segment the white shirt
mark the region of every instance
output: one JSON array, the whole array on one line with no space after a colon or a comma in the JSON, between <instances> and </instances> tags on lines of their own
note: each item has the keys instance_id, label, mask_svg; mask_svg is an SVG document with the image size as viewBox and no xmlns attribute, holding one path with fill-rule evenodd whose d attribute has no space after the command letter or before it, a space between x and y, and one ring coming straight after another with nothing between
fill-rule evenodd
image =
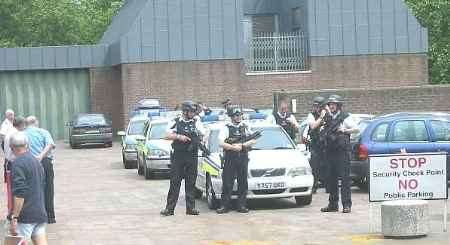
<instances>
[{"instance_id":1,"label":"white shirt","mask_svg":"<svg viewBox=\"0 0 450 245\"><path fill-rule=\"evenodd\" d=\"M348 129L353 129L358 128L358 126L356 122L355 122L351 116L347 116L349 117L345 118L343 122L340 126L341 128ZM342 112L338 111L337 113L333 115L333 119L334 119Z\"/></svg>"},{"instance_id":2,"label":"white shirt","mask_svg":"<svg viewBox=\"0 0 450 245\"><path fill-rule=\"evenodd\" d=\"M4 138L9 132L13 127L14 129L12 122L8 119L6 118L2 123L0 127L0 137Z\"/></svg>"},{"instance_id":3,"label":"white shirt","mask_svg":"<svg viewBox=\"0 0 450 245\"><path fill-rule=\"evenodd\" d=\"M12 162L15 158L15 156L13 153L11 148L10 147L10 140L13 134L19 131L14 127L8 131L10 132L5 136L4 141L4 149L5 157L8 161Z\"/></svg>"},{"instance_id":4,"label":"white shirt","mask_svg":"<svg viewBox=\"0 0 450 245\"><path fill-rule=\"evenodd\" d=\"M200 135L204 136L206 133L206 131L201 120L195 119L195 125L195 126L198 131ZM174 127L175 123L176 124L175 120L172 120L168 125L167 129L166 130L167 133L177 133L176 126ZM180 117L179 120L181 121L188 122L194 120L194 119L186 120L182 117Z\"/></svg>"}]
</instances>

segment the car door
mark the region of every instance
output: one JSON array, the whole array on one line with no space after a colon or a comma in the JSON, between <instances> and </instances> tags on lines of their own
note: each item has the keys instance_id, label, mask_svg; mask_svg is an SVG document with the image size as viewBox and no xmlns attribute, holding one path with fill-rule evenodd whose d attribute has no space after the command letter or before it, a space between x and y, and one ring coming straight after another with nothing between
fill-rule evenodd
<instances>
[{"instance_id":1,"label":"car door","mask_svg":"<svg viewBox=\"0 0 450 245\"><path fill-rule=\"evenodd\" d=\"M209 133L207 140L207 146L211 153L211 155L203 157L199 165L198 177L197 181L200 186L206 186L206 173L217 175L218 169L220 169L221 163L217 161L221 153L221 149L218 142L218 137L220 130L218 129L212 129Z\"/></svg>"},{"instance_id":2,"label":"car door","mask_svg":"<svg viewBox=\"0 0 450 245\"><path fill-rule=\"evenodd\" d=\"M137 140L136 145L137 155L138 161L138 165L141 164L144 156L144 152L146 151L146 143L151 126L150 125L150 121L148 121L145 123L143 137L145 137L145 140Z\"/></svg>"},{"instance_id":3,"label":"car door","mask_svg":"<svg viewBox=\"0 0 450 245\"><path fill-rule=\"evenodd\" d=\"M390 138L391 140L389 146L391 155L392 154L400 153L403 148L409 153L415 153L434 152L434 144L431 140L429 131L426 125L425 120L417 119L402 119L394 121L390 131Z\"/></svg>"},{"instance_id":4,"label":"car door","mask_svg":"<svg viewBox=\"0 0 450 245\"><path fill-rule=\"evenodd\" d=\"M447 152L447 168L448 178L450 178L450 121L444 120L430 120L429 123L431 130L431 135L434 142L436 152Z\"/></svg>"},{"instance_id":5,"label":"car door","mask_svg":"<svg viewBox=\"0 0 450 245\"><path fill-rule=\"evenodd\" d=\"M368 137L364 137L364 140L361 141L361 144L367 144L367 148L368 152L369 155L374 154L386 154L390 153L389 134L389 132L391 124L390 122L382 122L374 125L372 130L368 129L367 131ZM354 152L358 152L356 149L352 148ZM364 135L367 132L363 132ZM358 157L356 153L356 158Z\"/></svg>"}]
</instances>

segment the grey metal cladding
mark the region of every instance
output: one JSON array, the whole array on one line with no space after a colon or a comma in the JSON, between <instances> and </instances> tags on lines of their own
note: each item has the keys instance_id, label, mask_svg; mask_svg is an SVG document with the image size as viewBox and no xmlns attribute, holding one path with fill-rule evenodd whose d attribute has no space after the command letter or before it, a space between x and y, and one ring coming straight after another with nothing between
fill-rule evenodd
<instances>
[{"instance_id":1,"label":"grey metal cladding","mask_svg":"<svg viewBox=\"0 0 450 245\"><path fill-rule=\"evenodd\" d=\"M428 44L427 29L422 27L403 1L404 0L308 0L308 22L311 52L311 56L346 55L379 54L416 53L426 53Z\"/></svg>"}]
</instances>

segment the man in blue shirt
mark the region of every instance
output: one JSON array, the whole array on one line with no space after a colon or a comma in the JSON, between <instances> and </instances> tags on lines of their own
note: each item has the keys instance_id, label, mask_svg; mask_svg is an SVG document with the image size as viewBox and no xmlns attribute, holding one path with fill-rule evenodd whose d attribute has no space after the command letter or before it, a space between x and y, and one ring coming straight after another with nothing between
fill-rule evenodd
<instances>
[{"instance_id":1,"label":"man in blue shirt","mask_svg":"<svg viewBox=\"0 0 450 245\"><path fill-rule=\"evenodd\" d=\"M32 239L34 245L47 245L46 228L47 216L44 201L44 171L42 166L37 160L28 150L28 140L26 135L22 132L18 132L12 135L10 145L13 152L16 157L12 165L12 188L14 200L13 211L7 216L10 221L9 228L10 235L19 235L26 239Z\"/></svg>"},{"instance_id":2,"label":"man in blue shirt","mask_svg":"<svg viewBox=\"0 0 450 245\"><path fill-rule=\"evenodd\" d=\"M52 152L55 148L55 144L49 132L46 130L38 127L38 121L35 116L30 116L26 118L26 123L27 127L25 131L29 141L29 149L32 155L38 159L41 163L44 169L45 175L45 207L47 211L48 223L51 224L56 222L55 218L54 207L54 174L52 160L53 162L53 152Z\"/></svg>"}]
</instances>

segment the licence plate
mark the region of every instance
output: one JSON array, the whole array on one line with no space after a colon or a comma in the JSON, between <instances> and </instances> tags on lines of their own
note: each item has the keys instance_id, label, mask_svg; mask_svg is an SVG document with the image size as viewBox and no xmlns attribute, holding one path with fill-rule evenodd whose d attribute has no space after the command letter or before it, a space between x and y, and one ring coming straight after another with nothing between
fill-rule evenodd
<instances>
[{"instance_id":1,"label":"licence plate","mask_svg":"<svg viewBox=\"0 0 450 245\"><path fill-rule=\"evenodd\" d=\"M257 183L256 186L257 189L281 189L285 188L285 183L283 182L277 182L273 183Z\"/></svg>"}]
</instances>

